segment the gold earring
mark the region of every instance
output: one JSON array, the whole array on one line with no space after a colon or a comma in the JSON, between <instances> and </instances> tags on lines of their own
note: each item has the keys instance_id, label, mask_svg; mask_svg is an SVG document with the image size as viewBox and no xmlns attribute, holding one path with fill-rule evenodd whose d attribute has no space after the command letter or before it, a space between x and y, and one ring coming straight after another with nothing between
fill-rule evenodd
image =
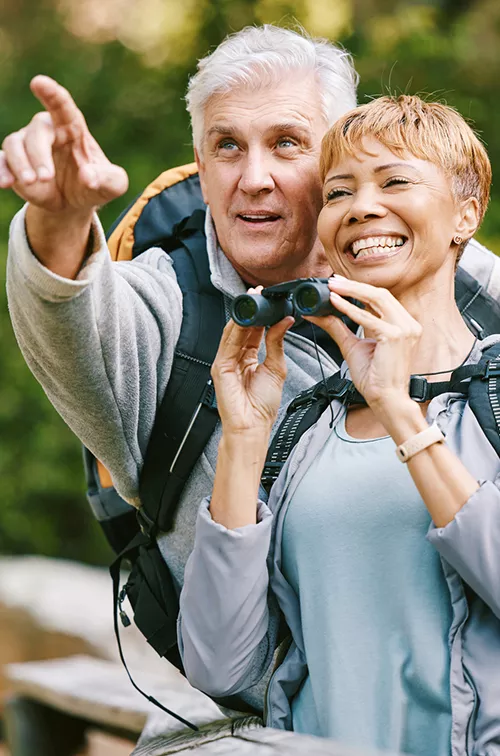
<instances>
[{"instance_id":1,"label":"gold earring","mask_svg":"<svg viewBox=\"0 0 500 756\"><path fill-rule=\"evenodd\" d=\"M463 240L461 236L456 235L453 239L453 240L456 245L460 245L461 244Z\"/></svg>"}]
</instances>

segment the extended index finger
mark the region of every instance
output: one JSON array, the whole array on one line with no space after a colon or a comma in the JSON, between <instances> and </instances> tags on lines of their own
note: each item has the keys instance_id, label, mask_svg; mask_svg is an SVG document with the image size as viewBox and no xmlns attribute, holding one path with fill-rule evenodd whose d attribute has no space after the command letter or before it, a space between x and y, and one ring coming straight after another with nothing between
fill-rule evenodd
<instances>
[{"instance_id":1,"label":"extended index finger","mask_svg":"<svg viewBox=\"0 0 500 756\"><path fill-rule=\"evenodd\" d=\"M83 115L77 106L69 92L61 85L50 77L43 75L37 75L32 80L30 84L31 91L50 114L55 128L60 127L66 127L76 123L82 123L84 120Z\"/></svg>"}]
</instances>

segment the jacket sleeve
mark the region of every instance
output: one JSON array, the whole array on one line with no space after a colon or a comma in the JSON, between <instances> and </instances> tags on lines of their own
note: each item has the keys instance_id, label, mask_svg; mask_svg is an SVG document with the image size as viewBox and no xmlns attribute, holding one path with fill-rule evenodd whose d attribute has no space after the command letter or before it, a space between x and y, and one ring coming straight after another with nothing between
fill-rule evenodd
<instances>
[{"instance_id":1,"label":"jacket sleeve","mask_svg":"<svg viewBox=\"0 0 500 756\"><path fill-rule=\"evenodd\" d=\"M16 337L27 364L44 389L49 399L76 435L109 470L119 493L130 503L138 504L138 481L157 406L167 385L182 318L182 295L169 257L160 249L149 250L132 262L111 262L102 229L96 215L93 228L94 247L75 281L60 277L42 266L30 250L25 230L25 209L14 218L11 227L7 273L7 288L10 313Z\"/></svg>"},{"instance_id":2,"label":"jacket sleeve","mask_svg":"<svg viewBox=\"0 0 500 756\"><path fill-rule=\"evenodd\" d=\"M254 685L266 670L269 662L266 641L269 621L268 598L268 573L266 561L271 537L272 514L265 504L259 503L257 524L230 530L213 521L208 508L209 502L205 500L200 507L196 527L195 545L187 563L180 600L180 612L178 622L178 640L187 678L193 686L212 696L230 695Z\"/></svg>"},{"instance_id":3,"label":"jacket sleeve","mask_svg":"<svg viewBox=\"0 0 500 756\"><path fill-rule=\"evenodd\" d=\"M491 609L500 620L500 476L494 481L483 482L479 489L472 495L452 521L442 528L431 527L427 537L441 555L458 573L462 578Z\"/></svg>"}]
</instances>

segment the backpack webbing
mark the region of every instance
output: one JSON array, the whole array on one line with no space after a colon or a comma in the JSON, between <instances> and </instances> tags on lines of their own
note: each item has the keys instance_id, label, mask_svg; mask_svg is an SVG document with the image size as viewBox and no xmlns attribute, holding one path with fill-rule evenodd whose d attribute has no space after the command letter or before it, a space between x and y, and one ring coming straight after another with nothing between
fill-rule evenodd
<instances>
[{"instance_id":1,"label":"backpack webbing","mask_svg":"<svg viewBox=\"0 0 500 756\"><path fill-rule=\"evenodd\" d=\"M409 385L409 396L418 403L426 402L445 392L456 392L468 396L471 409L476 416L483 431L496 452L500 455L500 342L485 350L478 364L461 366L453 372L449 381L429 382L425 377L416 375L411 377ZM261 483L268 493L276 480L294 448L304 433L313 426L334 399L341 401L345 407L367 404L350 379L344 378L337 372L325 381L321 381L297 396L288 406L286 414L273 438L269 447L261 479Z\"/></svg>"},{"instance_id":2,"label":"backpack webbing","mask_svg":"<svg viewBox=\"0 0 500 756\"><path fill-rule=\"evenodd\" d=\"M179 497L196 461L202 453L218 421L214 390L210 376L210 371L226 321L223 296L211 283L204 228L205 212L197 209L177 230L176 236L182 244L181 248L170 251L179 285L183 293L183 316L180 336L176 348L172 371L165 394L157 412L140 479L140 496L143 507L137 512L142 531L154 536L158 530L165 532L171 528Z\"/></svg>"}]
</instances>

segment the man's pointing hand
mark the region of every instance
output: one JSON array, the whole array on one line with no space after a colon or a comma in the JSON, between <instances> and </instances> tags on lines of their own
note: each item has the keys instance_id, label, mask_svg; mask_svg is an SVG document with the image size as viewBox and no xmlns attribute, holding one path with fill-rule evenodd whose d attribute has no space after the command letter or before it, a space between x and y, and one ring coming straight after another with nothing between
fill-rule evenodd
<instances>
[{"instance_id":1,"label":"man's pointing hand","mask_svg":"<svg viewBox=\"0 0 500 756\"><path fill-rule=\"evenodd\" d=\"M90 217L94 209L123 194L128 189L128 178L124 169L111 163L90 133L82 113L67 90L48 76L38 75L31 82L31 90L46 110L37 113L26 127L7 136L3 143L0 155L0 188L12 188L21 198L35 206L51 213L63 213L66 219L74 214L80 218L86 215Z\"/></svg>"}]
</instances>

